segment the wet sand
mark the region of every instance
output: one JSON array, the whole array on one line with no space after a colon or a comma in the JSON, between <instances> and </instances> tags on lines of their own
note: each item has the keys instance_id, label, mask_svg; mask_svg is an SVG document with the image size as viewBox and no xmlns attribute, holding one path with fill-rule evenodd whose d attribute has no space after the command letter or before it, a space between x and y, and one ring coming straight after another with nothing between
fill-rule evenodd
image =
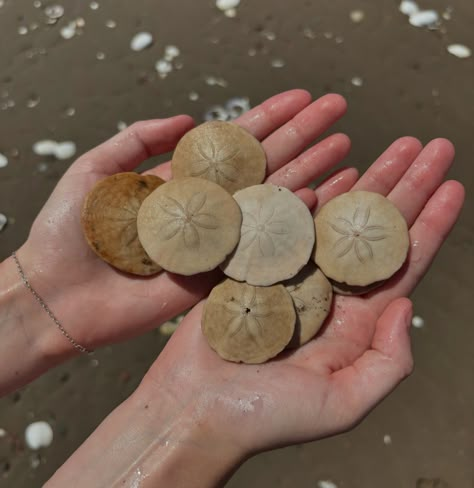
<instances>
[{"instance_id":1,"label":"wet sand","mask_svg":"<svg viewBox=\"0 0 474 488\"><path fill-rule=\"evenodd\" d=\"M456 41L474 48L474 3L461 0L421 2L421 6L442 11L452 6L451 20L443 20L441 29L433 31L410 26L394 0L325 2L268 0L242 1L235 19L228 19L214 7L214 1L169 0L101 1L96 11L86 2L63 1L66 12L56 25L45 25L42 8L35 8L32 0L5 0L0 8L0 152L8 157L9 165L0 169L0 212L9 217L9 224L0 234L0 258L5 258L25 240L33 219L72 160L54 161L33 154L32 143L46 138L75 141L80 154L117 132L117 123L189 112L199 121L208 108L236 96L248 96L252 105L282 90L297 87L306 88L316 97L333 90L347 96L350 112L335 128L351 136L354 148L345 164L364 170L389 143L402 135L414 135L424 143L440 135L451 139L457 147L456 164L449 176L465 183L468 197L462 217L421 286L413 294L415 313L424 318L424 327L412 329L416 372L353 431L331 439L263 454L247 462L227 485L232 488L257 486L315 488L320 480L332 480L338 488L379 487L389 488L416 487L418 478L440 478L451 488L474 487L473 404L474 336L472 306L474 252L472 137L474 58L460 60L447 53L446 46ZM113 408L129 395L167 340L155 331L144 337L99 351L93 359L83 357L52 371L22 391L0 400L0 426L7 434L0 438L0 486L21 488L41 486ZM48 420L56 435L51 446L35 453L23 444L24 427L36 419ZM168 44L177 45L182 52L175 62L183 64L165 79L157 77L154 66ZM142 30L154 33L155 44L138 54L128 47L133 34ZM84 18L83 34L65 41L58 31L78 16ZM365 20L355 24L348 15L353 8L364 10ZM208 76L224 78L226 87L205 83ZM22 36L17 28L36 22L40 25ZM105 27L108 20L115 20L116 28ZM198 100L189 100L191 91L199 94Z\"/></svg>"}]
</instances>

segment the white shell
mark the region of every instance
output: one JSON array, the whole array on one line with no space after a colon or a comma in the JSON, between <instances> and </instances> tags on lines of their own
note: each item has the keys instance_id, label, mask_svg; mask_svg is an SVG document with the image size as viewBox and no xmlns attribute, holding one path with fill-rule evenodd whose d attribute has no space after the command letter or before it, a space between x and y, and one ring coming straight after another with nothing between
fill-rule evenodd
<instances>
[{"instance_id":1,"label":"white shell","mask_svg":"<svg viewBox=\"0 0 474 488\"><path fill-rule=\"evenodd\" d=\"M317 487L320 488L338 488L336 484L334 482L327 480L320 480L322 481L318 481Z\"/></svg>"},{"instance_id":2,"label":"white shell","mask_svg":"<svg viewBox=\"0 0 474 488\"><path fill-rule=\"evenodd\" d=\"M6 156L0 153L0 168L6 167L8 164L8 160Z\"/></svg>"},{"instance_id":3,"label":"white shell","mask_svg":"<svg viewBox=\"0 0 474 488\"><path fill-rule=\"evenodd\" d=\"M66 141L66 142L57 143L54 153L54 154L56 158L61 160L68 159L72 157L76 154L76 147L75 143L70 141Z\"/></svg>"},{"instance_id":4,"label":"white shell","mask_svg":"<svg viewBox=\"0 0 474 488\"><path fill-rule=\"evenodd\" d=\"M158 73L162 75L165 75L171 72L173 68L172 64L168 61L164 59L161 59L156 63L155 68Z\"/></svg>"},{"instance_id":5,"label":"white shell","mask_svg":"<svg viewBox=\"0 0 474 488\"><path fill-rule=\"evenodd\" d=\"M43 140L36 142L33 146L33 152L38 155L43 156L49 156L54 155L56 150L57 144L55 141L49 140Z\"/></svg>"},{"instance_id":6,"label":"white shell","mask_svg":"<svg viewBox=\"0 0 474 488\"><path fill-rule=\"evenodd\" d=\"M350 12L350 17L351 21L355 23L359 23L363 21L365 18L365 14L363 10L361 10L357 9Z\"/></svg>"},{"instance_id":7,"label":"white shell","mask_svg":"<svg viewBox=\"0 0 474 488\"><path fill-rule=\"evenodd\" d=\"M422 317L415 315L412 319L412 326L416 328L422 328L424 325L424 320Z\"/></svg>"},{"instance_id":8,"label":"white shell","mask_svg":"<svg viewBox=\"0 0 474 488\"><path fill-rule=\"evenodd\" d=\"M134 51L140 51L150 46L153 42L153 37L151 33L147 32L140 32L133 37L130 43L130 48Z\"/></svg>"},{"instance_id":9,"label":"white shell","mask_svg":"<svg viewBox=\"0 0 474 488\"><path fill-rule=\"evenodd\" d=\"M216 7L221 10L223 11L236 8L240 3L240 0L216 0Z\"/></svg>"},{"instance_id":10,"label":"white shell","mask_svg":"<svg viewBox=\"0 0 474 488\"><path fill-rule=\"evenodd\" d=\"M400 2L399 10L404 14L410 16L418 12L419 8L417 4L412 0L404 0Z\"/></svg>"},{"instance_id":11,"label":"white shell","mask_svg":"<svg viewBox=\"0 0 474 488\"><path fill-rule=\"evenodd\" d=\"M424 27L429 26L434 24L439 21L439 16L437 12L433 10L423 10L425 11L420 11L410 15L409 20L410 24L416 27Z\"/></svg>"},{"instance_id":12,"label":"white shell","mask_svg":"<svg viewBox=\"0 0 474 488\"><path fill-rule=\"evenodd\" d=\"M61 37L62 37L67 40L68 40L74 37L76 33L76 24L74 21L61 28L60 33Z\"/></svg>"},{"instance_id":13,"label":"white shell","mask_svg":"<svg viewBox=\"0 0 474 488\"><path fill-rule=\"evenodd\" d=\"M43 447L48 447L52 443L53 437L53 431L50 425L46 422L42 421L37 421L39 422L34 422L27 427L25 431L25 441L29 448L35 450L39 449Z\"/></svg>"},{"instance_id":14,"label":"white shell","mask_svg":"<svg viewBox=\"0 0 474 488\"><path fill-rule=\"evenodd\" d=\"M7 218L4 214L0 213L0 231L2 231L5 226L6 225L8 220Z\"/></svg>"},{"instance_id":15,"label":"white shell","mask_svg":"<svg viewBox=\"0 0 474 488\"><path fill-rule=\"evenodd\" d=\"M179 56L180 55L180 51L178 47L174 45L169 45L165 47L165 59L169 61L173 60L174 58Z\"/></svg>"},{"instance_id":16,"label":"white shell","mask_svg":"<svg viewBox=\"0 0 474 488\"><path fill-rule=\"evenodd\" d=\"M451 54L459 58L467 58L471 56L472 52L470 48L464 45L460 44L452 44L448 46L447 47L447 51Z\"/></svg>"}]
</instances>

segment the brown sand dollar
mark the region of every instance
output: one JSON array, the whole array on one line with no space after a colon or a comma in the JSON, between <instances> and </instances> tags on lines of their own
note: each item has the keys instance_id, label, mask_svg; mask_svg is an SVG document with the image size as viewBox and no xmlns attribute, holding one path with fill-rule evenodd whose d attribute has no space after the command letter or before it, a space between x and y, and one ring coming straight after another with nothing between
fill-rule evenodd
<instances>
[{"instance_id":1,"label":"brown sand dollar","mask_svg":"<svg viewBox=\"0 0 474 488\"><path fill-rule=\"evenodd\" d=\"M230 361L256 364L264 362L275 356L284 349L293 335L296 316L292 300L289 294L283 285L277 285L269 287L257 287L227 279L212 290L205 305L202 321L202 331L210 346L223 358Z\"/></svg>"},{"instance_id":2,"label":"brown sand dollar","mask_svg":"<svg viewBox=\"0 0 474 488\"><path fill-rule=\"evenodd\" d=\"M317 242L315 257L316 263L327 277L333 280L353 286L365 286L389 278L401 267L406 258L409 246L409 236L406 221L397 208L387 199L380 194L363 191L355 191L343 194L331 200L320 210L315 219Z\"/></svg>"},{"instance_id":3,"label":"brown sand dollar","mask_svg":"<svg viewBox=\"0 0 474 488\"><path fill-rule=\"evenodd\" d=\"M206 180L197 178L184 178L177 180L171 180L160 187L143 202L139 212L137 221L139 238L144 248L154 261L168 271L184 275L191 275L215 269L232 252L240 238L241 214L239 207L233 198L222 188L216 184Z\"/></svg>"},{"instance_id":4,"label":"brown sand dollar","mask_svg":"<svg viewBox=\"0 0 474 488\"><path fill-rule=\"evenodd\" d=\"M315 336L323 324L330 311L331 307L333 293L331 284L321 271L311 261L292 279L284 283L285 287L292 297L297 315L294 334L290 342L287 347L291 348L300 346L306 343Z\"/></svg>"},{"instance_id":5,"label":"brown sand dollar","mask_svg":"<svg viewBox=\"0 0 474 488\"><path fill-rule=\"evenodd\" d=\"M186 134L179 142L174 152L172 160L172 168L173 178L192 177L198 177L206 179L218 184L232 194L243 188L260 183L264 180L266 171L266 156L262 147L258 140L245 130L233 123L218 121L212 121L200 125Z\"/></svg>"},{"instance_id":6,"label":"brown sand dollar","mask_svg":"<svg viewBox=\"0 0 474 488\"><path fill-rule=\"evenodd\" d=\"M113 175L99 181L88 194L84 203L81 217L82 225L87 242L97 255L105 261L120 270L129 273L146 276L159 272L161 268L150 259L139 241L137 231L137 217L139 209L144 199L158 187L164 183L163 179L150 175L140 175L130 172Z\"/></svg>"},{"instance_id":7,"label":"brown sand dollar","mask_svg":"<svg viewBox=\"0 0 474 488\"><path fill-rule=\"evenodd\" d=\"M226 275L238 281L243 281L256 286L268 286L293 277L298 273L309 260L314 246L314 226L311 214L305 204L288 189L268 184L249 187L236 193L234 197L241 209L243 217L240 242L232 254L221 267Z\"/></svg>"}]
</instances>

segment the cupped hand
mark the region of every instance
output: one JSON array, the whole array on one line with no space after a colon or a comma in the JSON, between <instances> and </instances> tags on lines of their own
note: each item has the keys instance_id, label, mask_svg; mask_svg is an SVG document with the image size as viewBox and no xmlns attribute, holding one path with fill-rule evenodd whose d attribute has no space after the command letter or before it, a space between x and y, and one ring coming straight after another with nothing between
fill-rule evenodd
<instances>
[{"instance_id":1,"label":"cupped hand","mask_svg":"<svg viewBox=\"0 0 474 488\"><path fill-rule=\"evenodd\" d=\"M85 196L97 181L115 173L134 170L143 160L172 150L181 137L195 125L189 116L179 116L168 119L138 122L103 144L80 157L66 172L35 221L27 241L17 254L31 283L75 340L90 349L122 340L143 333L189 308L206 295L218 276L215 272L188 278L178 277L165 272L155 277L143 278L121 273L100 260L89 248L81 231L80 216ZM267 181L287 187L297 193L310 206L315 204L315 194L305 187L314 179L338 164L347 154L350 144L348 138L341 134L331 135L306 151L306 147L333 125L346 111L346 102L339 95L327 95L312 103L310 95L304 90L293 90L272 97L234 121L249 131L262 142L268 158ZM46 342L51 351L73 351L72 347L52 324ZM339 172L327 185L336 187L354 176L354 169ZM171 178L170 163L165 163L148 172L167 180Z\"/></svg>"},{"instance_id":2,"label":"cupped hand","mask_svg":"<svg viewBox=\"0 0 474 488\"><path fill-rule=\"evenodd\" d=\"M259 365L236 364L224 361L208 346L200 328L203 302L196 306L182 322L162 353L144 379L143 386L162 395L167 392L185 408L192 424L202 426L222 445L229 444L245 457L258 451L316 439L346 430L358 422L401 381L412 371L413 363L410 347L411 303L407 297L422 278L459 215L465 197L462 185L455 181L443 181L454 157L454 149L449 141L442 139L433 140L423 148L417 140L409 137L398 140L389 147L358 181L355 173L347 173L343 180L322 185L315 193L319 207L339 193L351 190L368 190L383 194L397 206L407 221L410 231L411 246L407 262L400 271L381 288L367 295L358 297L336 296L330 316L317 337L296 351L284 353L267 363Z\"/></svg>"}]
</instances>

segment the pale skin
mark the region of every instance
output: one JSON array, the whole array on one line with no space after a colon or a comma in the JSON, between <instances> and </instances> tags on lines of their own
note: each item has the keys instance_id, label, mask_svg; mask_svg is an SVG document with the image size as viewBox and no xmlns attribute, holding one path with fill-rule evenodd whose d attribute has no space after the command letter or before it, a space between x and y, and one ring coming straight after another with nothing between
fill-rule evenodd
<instances>
[{"instance_id":1,"label":"pale skin","mask_svg":"<svg viewBox=\"0 0 474 488\"><path fill-rule=\"evenodd\" d=\"M77 160L66 173L35 222L27 241L17 253L32 284L78 342L92 349L143 333L195 304L132 396L112 413L47 483L48 487L154 486L205 487L220 486L244 460L256 453L286 445L319 439L352 428L411 372L413 363L410 347L411 302L406 298L420 281L458 217L465 196L461 183L444 180L455 156L451 142L438 138L425 146L410 136L395 141L359 179L354 167L337 171L313 192L306 187L309 182L331 170L349 153L350 141L344 134L331 135L306 151L306 146L324 133L346 111L346 103L339 95L327 95L313 102L307 91L291 90L270 99L235 121L262 141L268 160L268 181L294 190L310 208L318 208L340 193L353 189L375 191L387 196L402 212L410 229L411 247L407 265L382 288L364 297L336 297L331 315L316 339L301 348L262 365L240 365L223 361L209 348L199 328L204 297L219 277L217 272L185 280L165 273L152 279L132 279L101 262L87 246L80 230L79 215L84 196L97 180L116 172L132 170L146 157L171 150L182 135L194 125L187 116L138 123ZM0 265L0 327L4 339L0 344L0 354L7 367L0 370L0 392L4 394L26 383L76 353L20 282L11 257ZM167 180L171 177L169 163L150 171Z\"/></svg>"}]
</instances>

